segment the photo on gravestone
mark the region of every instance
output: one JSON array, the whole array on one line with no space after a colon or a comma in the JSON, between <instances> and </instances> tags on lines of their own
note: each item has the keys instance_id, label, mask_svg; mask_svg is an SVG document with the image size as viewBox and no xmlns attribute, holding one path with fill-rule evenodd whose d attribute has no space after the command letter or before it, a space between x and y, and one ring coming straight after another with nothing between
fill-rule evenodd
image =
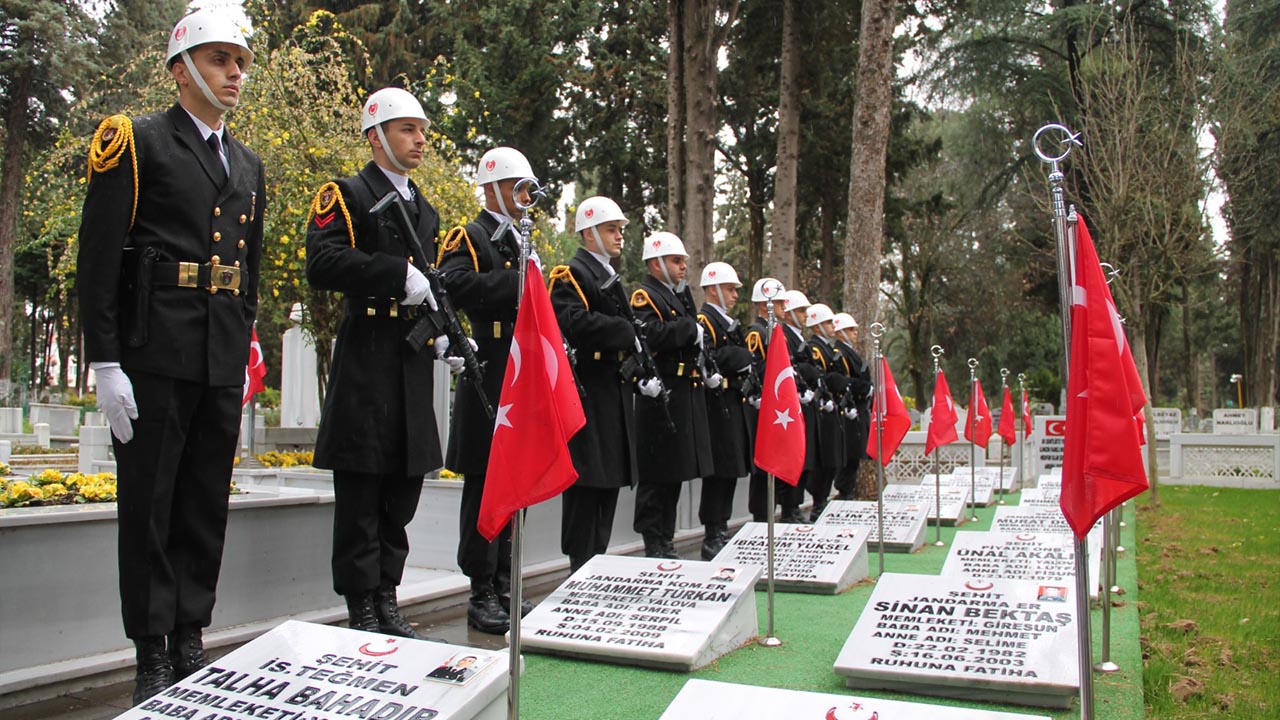
<instances>
[{"instance_id":1,"label":"photo on gravestone","mask_svg":"<svg viewBox=\"0 0 1280 720\"><path fill-rule=\"evenodd\" d=\"M354 717L412 720L467 720L500 716L505 710L509 674L486 669L507 666L507 653L388 636L337 627L293 621L288 621L219 659L168 689L117 717L121 720L146 720L164 717L215 718L219 720L251 720L260 718L342 720ZM433 669L450 668L455 681L426 677Z\"/></svg>"},{"instance_id":2,"label":"photo on gravestone","mask_svg":"<svg viewBox=\"0 0 1280 720\"><path fill-rule=\"evenodd\" d=\"M1068 708L1079 688L1075 603L1070 600L1074 589L1067 583L886 573L881 578L834 664L835 673L844 676L847 687L890 690L971 700L995 701L1054 708Z\"/></svg>"},{"instance_id":3,"label":"photo on gravestone","mask_svg":"<svg viewBox=\"0 0 1280 720\"><path fill-rule=\"evenodd\" d=\"M759 565L718 560L712 562L599 555L589 561L548 596L522 622L521 637L524 650L687 672L702 667L756 637L758 630L754 588L763 571Z\"/></svg>"},{"instance_id":4,"label":"photo on gravestone","mask_svg":"<svg viewBox=\"0 0 1280 720\"><path fill-rule=\"evenodd\" d=\"M820 525L779 524L775 526L774 549L774 588L781 591L832 594L842 592L868 576L867 540L868 532L862 528ZM768 527L766 523L751 522L746 524L714 559L714 563L737 565L747 564L756 565L766 569L757 586L757 590L766 588L768 577Z\"/></svg>"},{"instance_id":5,"label":"photo on gravestone","mask_svg":"<svg viewBox=\"0 0 1280 720\"><path fill-rule=\"evenodd\" d=\"M884 508L883 519L886 552L911 553L923 546L928 511L915 504L904 505L889 504ZM878 552L880 523L878 503L869 501L842 501L836 500L829 503L815 525L842 528L862 528L868 532L867 548Z\"/></svg>"}]
</instances>

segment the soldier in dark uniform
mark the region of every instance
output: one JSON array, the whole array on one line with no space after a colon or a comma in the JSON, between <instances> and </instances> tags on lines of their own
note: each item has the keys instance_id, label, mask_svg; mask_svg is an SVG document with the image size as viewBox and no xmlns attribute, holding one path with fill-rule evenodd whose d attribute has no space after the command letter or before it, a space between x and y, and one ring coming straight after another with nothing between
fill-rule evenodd
<instances>
[{"instance_id":1,"label":"soldier in dark uniform","mask_svg":"<svg viewBox=\"0 0 1280 720\"><path fill-rule=\"evenodd\" d=\"M313 204L307 235L307 279L314 287L344 294L344 314L338 330L313 465L332 470L335 494L332 566L334 590L346 599L350 628L407 637L420 637L399 612L396 593L409 550L406 528L416 512L424 475L441 467L442 459L433 405L433 359L448 349L441 318L424 272L431 261L439 225L438 215L406 174L421 164L427 118L415 97L400 88L386 88L369 95L362 113L362 128L374 158L355 176L322 185ZM389 213L375 217L369 210L390 192L396 192L415 222L421 248L398 230ZM413 349L404 336L419 322L426 323L429 346ZM449 358L458 367L462 359Z\"/></svg>"},{"instance_id":2,"label":"soldier in dark uniform","mask_svg":"<svg viewBox=\"0 0 1280 720\"><path fill-rule=\"evenodd\" d=\"M734 268L725 262L711 262L703 270L700 283L706 298L698 317L704 329L704 348L713 358L715 366L706 382L707 415L710 429L714 474L702 477L699 517L704 526L704 540L700 551L703 560L713 559L729 540L728 523L731 517L734 493L739 479L749 474L752 463L751 431L747 423L743 388L754 360L746 347L740 323L727 314L736 304L741 283Z\"/></svg>"},{"instance_id":3,"label":"soldier in dark uniform","mask_svg":"<svg viewBox=\"0 0 1280 720\"><path fill-rule=\"evenodd\" d=\"M772 303L775 323L782 324L785 290L780 281L772 278L762 278L753 285L752 298L756 314L746 334L745 346L752 355L757 385L762 381L765 370L769 337L768 321L770 301ZM766 522L769 514L767 509L767 473L752 464L749 491L749 509L755 522ZM775 477L775 504L782 507L783 522L801 522L799 506L803 498L803 487L795 487ZM757 423L761 389L757 386L748 395L747 422L752 434L751 446L754 454L754 434Z\"/></svg>"},{"instance_id":4,"label":"soldier in dark uniform","mask_svg":"<svg viewBox=\"0 0 1280 720\"><path fill-rule=\"evenodd\" d=\"M810 477L822 470L819 443L818 404L815 397L822 372L814 363L803 333L807 310L810 304L805 294L797 290L790 290L783 293L783 317L777 328L784 332L792 359L805 425L806 449L804 468L799 483L792 491L795 497L796 508L794 514L784 514L781 521L791 523L804 523L805 519L799 509L804 491L810 487Z\"/></svg>"},{"instance_id":5,"label":"soldier in dark uniform","mask_svg":"<svg viewBox=\"0 0 1280 720\"><path fill-rule=\"evenodd\" d=\"M806 309L806 325L813 333L806 344L814 366L818 371L818 395L814 403L817 407L819 446L819 469L810 475L808 489L814 499L809 521L815 522L827 505L836 476L846 465L846 440L844 434L844 417L839 414L837 405L848 385L848 377L844 372L839 353L833 343L833 313L828 305L817 303Z\"/></svg>"},{"instance_id":6,"label":"soldier in dark uniform","mask_svg":"<svg viewBox=\"0 0 1280 720\"><path fill-rule=\"evenodd\" d=\"M253 60L242 26L225 15L201 9L179 20L170 38L166 60L178 88L178 102L166 112L137 117L111 116L100 125L90 145L88 187L80 227L77 269L86 358L95 372L99 403L111 427L118 474L119 579L124 629L138 651L134 700L138 704L206 664L201 631L210 624L225 537L230 480L235 454L251 333L255 318L266 187L261 160L228 133L222 119L238 102L244 72Z\"/></svg>"},{"instance_id":7,"label":"soldier in dark uniform","mask_svg":"<svg viewBox=\"0 0 1280 720\"><path fill-rule=\"evenodd\" d=\"M467 314L478 347L477 358L484 366L483 390L491 403L497 401L509 356L519 293L519 235L513 225L518 210L516 200L528 205L531 196L523 186L517 198L515 187L521 180L535 178L527 158L514 148L496 147L481 156L476 181L483 190L486 206L470 224L449 230L440 251L439 265L456 306ZM502 635L509 629L511 553L510 525L504 528L496 540L490 543L476 530L494 426L467 374L458 383L445 462L447 468L464 476L459 525L458 565L472 583L467 624L483 632ZM520 612L527 613L533 606L526 602Z\"/></svg>"},{"instance_id":8,"label":"soldier in dark uniform","mask_svg":"<svg viewBox=\"0 0 1280 720\"><path fill-rule=\"evenodd\" d=\"M569 440L569 449L579 478L562 495L561 549L570 559L571 573L576 571L596 554L607 553L620 488L633 486L637 477L633 381L622 374L623 363L635 350L636 336L629 316L628 297L620 281L614 280L607 290L602 289L616 274L609 261L621 255L626 219L617 204L607 197L587 197L577 208L575 228L583 243L569 263L551 269L549 285L550 297L566 342L576 351L576 375L583 392L582 402L587 424Z\"/></svg>"},{"instance_id":9,"label":"soldier in dark uniform","mask_svg":"<svg viewBox=\"0 0 1280 720\"><path fill-rule=\"evenodd\" d=\"M871 368L854 349L858 339L858 326L855 319L848 313L836 313L833 326L835 331L836 345L849 381L841 411L845 419L846 446L847 452L846 464L837 476L835 483L838 500L855 500L856 477L862 460L866 456L873 393Z\"/></svg>"},{"instance_id":10,"label":"soldier in dark uniform","mask_svg":"<svg viewBox=\"0 0 1280 720\"><path fill-rule=\"evenodd\" d=\"M660 399L639 397L636 406L639 482L633 529L643 537L647 557L675 558L674 537L677 505L684 481L713 474L713 469L703 384L698 368L699 347L705 332L697 320L693 300L685 280L688 259L682 241L672 233L658 232L647 239L642 254L648 273L631 296L632 309L644 324L647 344L654 357L662 385L668 390L668 410L675 429L670 428Z\"/></svg>"}]
</instances>

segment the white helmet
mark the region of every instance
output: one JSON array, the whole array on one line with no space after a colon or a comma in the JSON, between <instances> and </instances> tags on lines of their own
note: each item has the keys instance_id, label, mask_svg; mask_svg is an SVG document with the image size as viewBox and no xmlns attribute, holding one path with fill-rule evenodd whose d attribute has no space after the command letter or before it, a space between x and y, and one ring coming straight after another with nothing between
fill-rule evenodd
<instances>
[{"instance_id":1,"label":"white helmet","mask_svg":"<svg viewBox=\"0 0 1280 720\"><path fill-rule=\"evenodd\" d=\"M742 285L734 268L727 263L719 261L707 263L702 272L700 286L705 287L730 283L737 287L741 287Z\"/></svg>"},{"instance_id":2,"label":"white helmet","mask_svg":"<svg viewBox=\"0 0 1280 720\"><path fill-rule=\"evenodd\" d=\"M361 134L373 127L394 119L407 118L419 119L426 122L427 118L421 105L415 96L403 89L395 87L387 87L372 93L365 102L361 118Z\"/></svg>"},{"instance_id":3,"label":"white helmet","mask_svg":"<svg viewBox=\"0 0 1280 720\"><path fill-rule=\"evenodd\" d=\"M784 291L780 297L784 302L783 312L789 312L806 308L811 305L803 292L796 290L789 291Z\"/></svg>"},{"instance_id":4,"label":"white helmet","mask_svg":"<svg viewBox=\"0 0 1280 720\"><path fill-rule=\"evenodd\" d=\"M171 67L183 53L200 45L217 42L228 43L243 47L249 57L245 67L252 63L254 55L248 43L249 29L227 13L202 8L194 11L179 20L170 34L166 56L166 67Z\"/></svg>"},{"instance_id":5,"label":"white helmet","mask_svg":"<svg viewBox=\"0 0 1280 720\"><path fill-rule=\"evenodd\" d=\"M582 201L579 205L577 211L574 232L581 232L585 230L607 222L619 221L624 227L628 222L617 203L605 196L592 196Z\"/></svg>"},{"instance_id":6,"label":"white helmet","mask_svg":"<svg viewBox=\"0 0 1280 720\"><path fill-rule=\"evenodd\" d=\"M673 233L663 231L659 231L650 236L646 241L642 255L642 261L670 255L677 255L688 258L688 254L681 239Z\"/></svg>"},{"instance_id":7,"label":"white helmet","mask_svg":"<svg viewBox=\"0 0 1280 720\"><path fill-rule=\"evenodd\" d=\"M806 327L813 327L821 324L834 318L833 312L829 306L822 303L810 305L806 312Z\"/></svg>"},{"instance_id":8,"label":"white helmet","mask_svg":"<svg viewBox=\"0 0 1280 720\"><path fill-rule=\"evenodd\" d=\"M837 332L849 329L857 329L859 326L855 319L847 312L843 312L834 314L834 328Z\"/></svg>"},{"instance_id":9,"label":"white helmet","mask_svg":"<svg viewBox=\"0 0 1280 720\"><path fill-rule=\"evenodd\" d=\"M786 291L781 282L773 278L765 277L756 281L753 287L752 294L752 302L767 302L772 299L781 299L781 294Z\"/></svg>"},{"instance_id":10,"label":"white helmet","mask_svg":"<svg viewBox=\"0 0 1280 720\"><path fill-rule=\"evenodd\" d=\"M478 164L476 183L480 186L499 181L512 178L520 179L536 177L528 160L521 152L513 148L502 146L488 150L481 158Z\"/></svg>"}]
</instances>

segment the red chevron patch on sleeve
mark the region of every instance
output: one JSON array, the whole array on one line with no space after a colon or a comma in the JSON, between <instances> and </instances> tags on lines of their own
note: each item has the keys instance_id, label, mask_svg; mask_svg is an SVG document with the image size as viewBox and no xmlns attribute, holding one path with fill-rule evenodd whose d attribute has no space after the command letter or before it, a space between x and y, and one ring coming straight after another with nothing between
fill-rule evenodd
<instances>
[{"instance_id":1,"label":"red chevron patch on sleeve","mask_svg":"<svg viewBox=\"0 0 1280 720\"><path fill-rule=\"evenodd\" d=\"M322 216L317 215L314 219L315 225L319 228L323 228L332 222L335 216L336 212L330 212Z\"/></svg>"}]
</instances>

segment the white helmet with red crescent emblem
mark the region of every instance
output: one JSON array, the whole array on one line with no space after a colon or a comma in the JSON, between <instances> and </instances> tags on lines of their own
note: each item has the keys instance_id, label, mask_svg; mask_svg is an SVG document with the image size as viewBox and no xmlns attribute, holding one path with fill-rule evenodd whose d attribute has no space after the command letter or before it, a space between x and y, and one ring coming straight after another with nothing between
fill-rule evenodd
<instances>
[{"instance_id":1,"label":"white helmet with red crescent emblem","mask_svg":"<svg viewBox=\"0 0 1280 720\"><path fill-rule=\"evenodd\" d=\"M732 284L736 287L741 287L742 285L734 268L727 263L719 261L707 263L702 272L700 286L705 287L724 284Z\"/></svg>"},{"instance_id":2,"label":"white helmet with red crescent emblem","mask_svg":"<svg viewBox=\"0 0 1280 720\"><path fill-rule=\"evenodd\" d=\"M642 259L646 261L650 259L673 255L688 257L685 247L681 239L673 233L663 231L659 231L650 236L645 242Z\"/></svg>"}]
</instances>

